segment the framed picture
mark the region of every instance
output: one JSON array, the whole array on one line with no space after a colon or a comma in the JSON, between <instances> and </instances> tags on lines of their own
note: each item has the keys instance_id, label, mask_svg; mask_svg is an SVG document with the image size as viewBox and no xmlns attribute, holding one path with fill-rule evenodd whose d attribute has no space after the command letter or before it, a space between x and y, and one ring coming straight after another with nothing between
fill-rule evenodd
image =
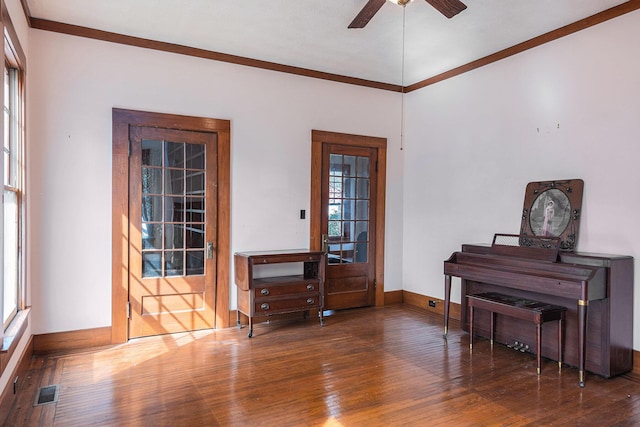
<instances>
[{"instance_id":1,"label":"framed picture","mask_svg":"<svg viewBox=\"0 0 640 427\"><path fill-rule=\"evenodd\" d=\"M537 182L532 182L527 185L525 195L520 234L523 236L560 237L560 250L567 251L575 250L577 242L584 182L580 179Z\"/></svg>"}]
</instances>

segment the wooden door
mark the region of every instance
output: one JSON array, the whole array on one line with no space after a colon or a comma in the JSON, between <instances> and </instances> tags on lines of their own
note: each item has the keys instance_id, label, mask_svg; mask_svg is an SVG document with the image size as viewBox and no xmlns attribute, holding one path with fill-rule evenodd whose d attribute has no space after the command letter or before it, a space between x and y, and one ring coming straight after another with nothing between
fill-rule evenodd
<instances>
[{"instance_id":1,"label":"wooden door","mask_svg":"<svg viewBox=\"0 0 640 427\"><path fill-rule=\"evenodd\" d=\"M384 252L387 139L377 137L313 130L311 134L311 198L309 246L311 250L326 249L325 288L325 309L339 309L373 305L384 306Z\"/></svg>"},{"instance_id":2,"label":"wooden door","mask_svg":"<svg viewBox=\"0 0 640 427\"><path fill-rule=\"evenodd\" d=\"M217 134L140 126L130 126L129 236L129 338L151 335L211 328L215 326L217 211Z\"/></svg>"}]
</instances>

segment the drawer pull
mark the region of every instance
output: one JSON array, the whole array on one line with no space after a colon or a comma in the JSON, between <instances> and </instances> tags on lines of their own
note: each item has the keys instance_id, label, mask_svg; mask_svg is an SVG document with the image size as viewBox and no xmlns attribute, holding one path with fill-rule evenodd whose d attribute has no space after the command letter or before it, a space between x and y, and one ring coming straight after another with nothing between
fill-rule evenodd
<instances>
[{"instance_id":1,"label":"drawer pull","mask_svg":"<svg viewBox=\"0 0 640 427\"><path fill-rule=\"evenodd\" d=\"M261 290L261 294L264 296L266 296L270 294L270 291L269 290L265 288L266 289L263 289Z\"/></svg>"},{"instance_id":2,"label":"drawer pull","mask_svg":"<svg viewBox=\"0 0 640 427\"><path fill-rule=\"evenodd\" d=\"M314 290L314 285L312 284L308 284L306 287L307 290Z\"/></svg>"},{"instance_id":3,"label":"drawer pull","mask_svg":"<svg viewBox=\"0 0 640 427\"><path fill-rule=\"evenodd\" d=\"M264 310L269 310L270 307L268 303L262 303L261 305L261 309Z\"/></svg>"},{"instance_id":4,"label":"drawer pull","mask_svg":"<svg viewBox=\"0 0 640 427\"><path fill-rule=\"evenodd\" d=\"M315 303L313 302L315 302L313 298L308 298L307 301L307 303L311 305Z\"/></svg>"}]
</instances>

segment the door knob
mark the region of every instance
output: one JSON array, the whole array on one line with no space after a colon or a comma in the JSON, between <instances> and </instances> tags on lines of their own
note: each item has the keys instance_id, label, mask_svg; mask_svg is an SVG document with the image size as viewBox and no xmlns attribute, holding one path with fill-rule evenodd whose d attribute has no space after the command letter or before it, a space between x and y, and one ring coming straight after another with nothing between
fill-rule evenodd
<instances>
[{"instance_id":1,"label":"door knob","mask_svg":"<svg viewBox=\"0 0 640 427\"><path fill-rule=\"evenodd\" d=\"M326 234L322 234L322 252L325 254L329 253L328 252L328 235Z\"/></svg>"}]
</instances>

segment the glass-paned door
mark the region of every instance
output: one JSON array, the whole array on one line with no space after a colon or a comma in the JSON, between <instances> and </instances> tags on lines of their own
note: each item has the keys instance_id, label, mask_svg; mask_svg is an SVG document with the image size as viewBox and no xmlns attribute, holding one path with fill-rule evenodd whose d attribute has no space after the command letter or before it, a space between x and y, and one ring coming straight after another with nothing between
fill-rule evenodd
<instances>
[{"instance_id":1,"label":"glass-paned door","mask_svg":"<svg viewBox=\"0 0 640 427\"><path fill-rule=\"evenodd\" d=\"M191 132L154 128L136 127L131 131L130 242L130 337L199 329L213 327L215 308L215 258L214 254L216 237L216 135L211 133Z\"/></svg>"},{"instance_id":2,"label":"glass-paned door","mask_svg":"<svg viewBox=\"0 0 640 427\"><path fill-rule=\"evenodd\" d=\"M322 228L325 235L326 249L325 308L330 309L347 308L372 305L375 297L373 251L375 247L375 237L370 230L375 230L375 160L377 155L375 148L353 147L334 144L325 144L323 150L323 211Z\"/></svg>"}]
</instances>

